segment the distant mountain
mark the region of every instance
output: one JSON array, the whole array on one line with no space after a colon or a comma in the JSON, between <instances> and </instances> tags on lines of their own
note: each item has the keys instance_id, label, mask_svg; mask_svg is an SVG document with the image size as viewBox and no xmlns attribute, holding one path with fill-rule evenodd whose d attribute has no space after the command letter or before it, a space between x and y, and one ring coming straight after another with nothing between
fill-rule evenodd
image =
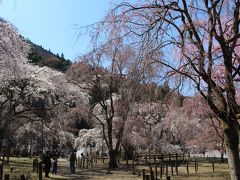
<instances>
[{"instance_id":1,"label":"distant mountain","mask_svg":"<svg viewBox=\"0 0 240 180\"><path fill-rule=\"evenodd\" d=\"M61 55L52 53L50 50L47 50L45 49L41 46L35 44L29 40L27 40L31 47L30 51L28 55L29 62L39 66L47 66L56 70L60 71L65 72L71 63L71 61L64 58L63 52Z\"/></svg>"},{"instance_id":2,"label":"distant mountain","mask_svg":"<svg viewBox=\"0 0 240 180\"><path fill-rule=\"evenodd\" d=\"M81 90L78 86L68 83L65 74L61 71L65 71L71 62L63 57L60 57L46 50L40 46L34 44L27 40L19 34L15 27L11 24L0 18L0 80L0 84L7 80L15 79L28 79L37 86L36 92L47 91L51 90L55 92L60 91L65 94L64 98L67 100L77 97L81 102L88 103L88 97L86 93ZM33 54L40 59L39 62L35 62L31 59L29 59L29 55L33 57ZM58 64L63 65L58 67ZM57 63L52 63L50 62L59 62Z\"/></svg>"},{"instance_id":3,"label":"distant mountain","mask_svg":"<svg viewBox=\"0 0 240 180\"><path fill-rule=\"evenodd\" d=\"M4 18L0 17L0 22L7 23L7 22Z\"/></svg>"},{"instance_id":4,"label":"distant mountain","mask_svg":"<svg viewBox=\"0 0 240 180\"><path fill-rule=\"evenodd\" d=\"M4 35L2 34L5 32L2 32L1 37L0 37L3 42L7 40L7 39L11 40L6 36L10 35L14 35L16 39L20 38L22 40L20 44L13 44L12 48L15 48L16 51L16 45L21 45L24 41L26 47L28 46L27 51L27 58L29 63L40 66L40 67L45 66L46 66L61 72L65 72L67 69L72 63L72 62L64 57L63 53L62 52L61 57L59 54L55 54L49 50L47 50L41 46L36 44L32 42L28 38L27 40L17 32L17 28L7 21L4 18L0 17L0 21L1 31L3 31L3 30L8 33ZM5 47L3 45L0 49L5 53L6 53L7 48L3 48ZM26 50L26 48L23 48L24 49Z\"/></svg>"}]
</instances>

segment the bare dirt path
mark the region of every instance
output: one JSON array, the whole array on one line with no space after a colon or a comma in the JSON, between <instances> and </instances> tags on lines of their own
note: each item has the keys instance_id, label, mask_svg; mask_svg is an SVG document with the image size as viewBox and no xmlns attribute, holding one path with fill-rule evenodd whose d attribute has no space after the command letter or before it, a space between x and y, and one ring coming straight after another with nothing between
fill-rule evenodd
<instances>
[{"instance_id":1,"label":"bare dirt path","mask_svg":"<svg viewBox=\"0 0 240 180\"><path fill-rule=\"evenodd\" d=\"M124 171L123 169L115 170L111 171L111 174L108 174L107 171L107 164L94 164L94 166L93 168L89 167L88 169L84 168L84 169L77 166L76 167L76 172L75 174L71 174L70 171L69 163L68 161L64 159L60 159L58 165L58 171L57 175L52 175L50 172L50 178L44 178L47 179L54 179L58 180L62 179L77 180L93 180L98 179L111 180L109 179L118 180L138 180L142 179L140 176L134 175L130 172L132 171Z\"/></svg>"}]
</instances>

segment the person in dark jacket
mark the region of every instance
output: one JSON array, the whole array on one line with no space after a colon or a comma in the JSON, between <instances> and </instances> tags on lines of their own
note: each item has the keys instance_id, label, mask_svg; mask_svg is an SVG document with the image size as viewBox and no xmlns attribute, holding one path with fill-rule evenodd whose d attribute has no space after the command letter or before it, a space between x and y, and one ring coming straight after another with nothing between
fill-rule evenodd
<instances>
[{"instance_id":1,"label":"person in dark jacket","mask_svg":"<svg viewBox=\"0 0 240 180\"><path fill-rule=\"evenodd\" d=\"M45 177L49 178L49 174L51 167L51 157L49 151L47 151L45 157L44 155L43 161L45 172Z\"/></svg>"},{"instance_id":2,"label":"person in dark jacket","mask_svg":"<svg viewBox=\"0 0 240 180\"><path fill-rule=\"evenodd\" d=\"M57 174L57 163L58 161L57 156L54 156L53 159L53 164L52 162L53 165L52 174Z\"/></svg>"},{"instance_id":3,"label":"person in dark jacket","mask_svg":"<svg viewBox=\"0 0 240 180\"><path fill-rule=\"evenodd\" d=\"M75 173L75 169L76 157L76 150L72 150L70 157L70 167L71 173Z\"/></svg>"}]
</instances>

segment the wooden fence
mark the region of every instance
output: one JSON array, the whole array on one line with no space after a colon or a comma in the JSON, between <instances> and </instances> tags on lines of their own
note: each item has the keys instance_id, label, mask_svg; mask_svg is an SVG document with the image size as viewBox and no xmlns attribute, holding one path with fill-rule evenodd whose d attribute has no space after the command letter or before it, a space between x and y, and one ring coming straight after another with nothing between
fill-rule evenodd
<instances>
[{"instance_id":1,"label":"wooden fence","mask_svg":"<svg viewBox=\"0 0 240 180\"><path fill-rule=\"evenodd\" d=\"M135 158L130 160L128 159L124 159L124 157L120 155L118 161L122 164L124 164L131 170L133 174L137 174L140 176L142 173L143 180L152 180L161 179L166 176L166 179L170 179L172 177L170 176L179 175L179 168L185 168L186 175L187 174L189 174L189 170L190 168L194 169L194 172L197 173L198 171L199 163L196 158L192 158L191 159L190 154L149 154L145 155L141 155L134 157ZM93 168L95 163L107 163L109 162L109 158L105 156L90 156L86 157L78 158L77 163L77 165L81 168ZM147 167L149 168L142 169L138 169L139 166ZM212 162L212 170L214 173L214 162Z\"/></svg>"}]
</instances>

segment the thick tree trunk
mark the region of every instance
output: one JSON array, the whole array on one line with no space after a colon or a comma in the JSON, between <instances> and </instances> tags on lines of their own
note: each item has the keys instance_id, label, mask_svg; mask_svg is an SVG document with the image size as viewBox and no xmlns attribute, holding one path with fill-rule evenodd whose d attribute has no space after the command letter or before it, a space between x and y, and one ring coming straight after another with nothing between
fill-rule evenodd
<instances>
[{"instance_id":1,"label":"thick tree trunk","mask_svg":"<svg viewBox=\"0 0 240 180\"><path fill-rule=\"evenodd\" d=\"M110 168L114 168L112 169L117 168L118 168L118 151L116 150L112 150L110 151L109 152L110 161L109 164Z\"/></svg>"},{"instance_id":2,"label":"thick tree trunk","mask_svg":"<svg viewBox=\"0 0 240 180\"><path fill-rule=\"evenodd\" d=\"M235 128L234 125L230 125L232 126L224 129L225 141L226 150L228 158L228 162L229 166L231 180L240 180L240 166L239 151L239 147L238 149L239 143L239 133L235 125Z\"/></svg>"}]
</instances>

